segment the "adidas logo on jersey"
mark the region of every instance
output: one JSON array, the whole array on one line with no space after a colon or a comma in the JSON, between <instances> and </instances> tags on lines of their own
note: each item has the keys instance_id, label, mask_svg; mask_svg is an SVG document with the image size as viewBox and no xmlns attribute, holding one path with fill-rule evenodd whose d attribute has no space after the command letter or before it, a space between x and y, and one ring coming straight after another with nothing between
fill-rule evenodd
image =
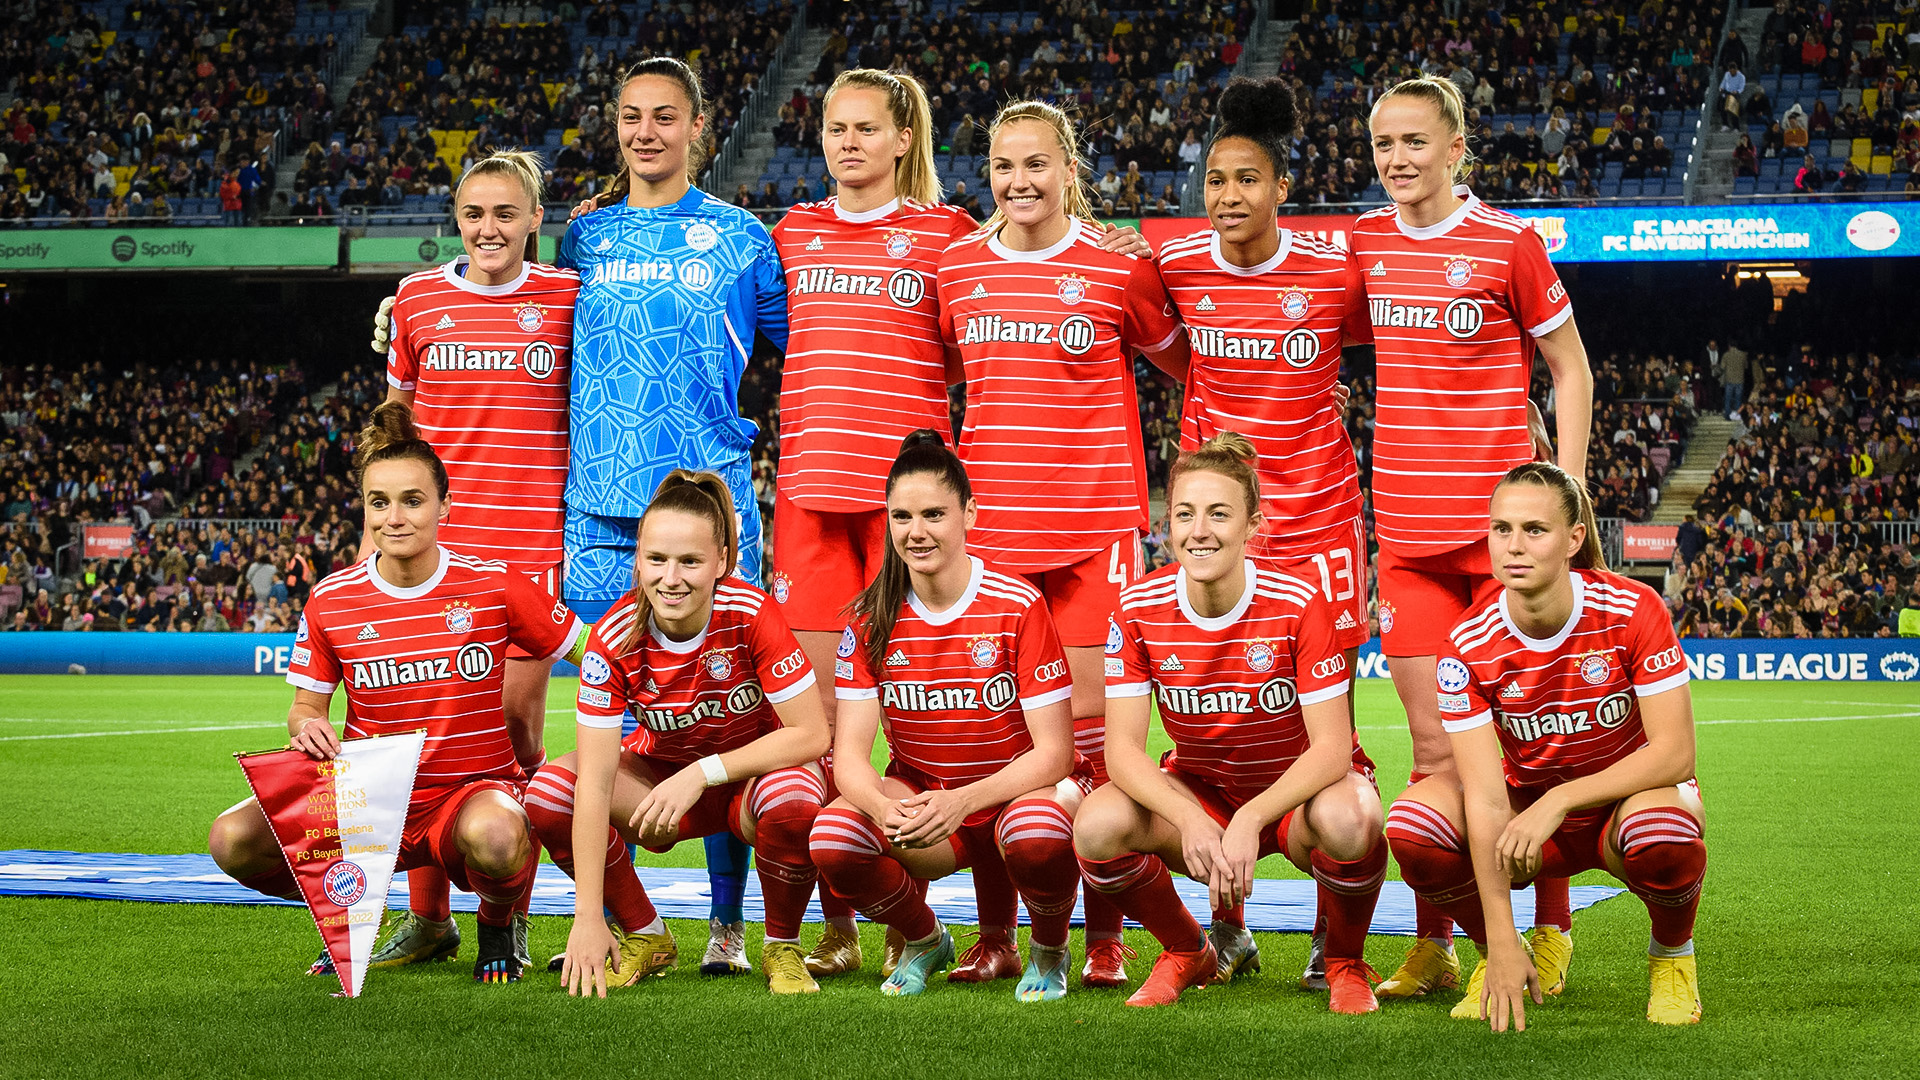
<instances>
[{"instance_id":1,"label":"adidas logo on jersey","mask_svg":"<svg viewBox=\"0 0 1920 1080\"><path fill-rule=\"evenodd\" d=\"M364 626L357 636L357 640L362 641L376 640L380 637L374 626L370 623Z\"/></svg>"},{"instance_id":2,"label":"adidas logo on jersey","mask_svg":"<svg viewBox=\"0 0 1920 1080\"><path fill-rule=\"evenodd\" d=\"M1216 305L1209 295L1204 295L1194 309L1198 312L1212 312L1216 310Z\"/></svg>"},{"instance_id":3,"label":"adidas logo on jersey","mask_svg":"<svg viewBox=\"0 0 1920 1080\"><path fill-rule=\"evenodd\" d=\"M824 245L821 238L816 235L804 249L808 251L820 251L824 250Z\"/></svg>"},{"instance_id":4,"label":"adidas logo on jersey","mask_svg":"<svg viewBox=\"0 0 1920 1080\"><path fill-rule=\"evenodd\" d=\"M1170 655L1158 665L1158 670L1162 672L1180 672L1184 670L1184 666L1175 655Z\"/></svg>"},{"instance_id":5,"label":"adidas logo on jersey","mask_svg":"<svg viewBox=\"0 0 1920 1080\"><path fill-rule=\"evenodd\" d=\"M595 251L604 253L612 248L613 242L611 237L603 237L595 246Z\"/></svg>"},{"instance_id":6,"label":"adidas logo on jersey","mask_svg":"<svg viewBox=\"0 0 1920 1080\"><path fill-rule=\"evenodd\" d=\"M1352 615L1351 610L1343 609L1340 613L1334 625L1336 630L1349 630L1356 628L1356 623Z\"/></svg>"},{"instance_id":7,"label":"adidas logo on jersey","mask_svg":"<svg viewBox=\"0 0 1920 1080\"><path fill-rule=\"evenodd\" d=\"M1517 681L1511 681L1499 691L1501 699L1518 699L1523 697L1523 693Z\"/></svg>"},{"instance_id":8,"label":"adidas logo on jersey","mask_svg":"<svg viewBox=\"0 0 1920 1080\"><path fill-rule=\"evenodd\" d=\"M1383 260L1376 263L1369 272L1369 277L1382 277L1386 276L1386 272Z\"/></svg>"},{"instance_id":9,"label":"adidas logo on jersey","mask_svg":"<svg viewBox=\"0 0 1920 1080\"><path fill-rule=\"evenodd\" d=\"M455 323L449 314L444 314L435 325L435 330L445 330L454 328Z\"/></svg>"},{"instance_id":10,"label":"adidas logo on jersey","mask_svg":"<svg viewBox=\"0 0 1920 1080\"><path fill-rule=\"evenodd\" d=\"M886 658L885 663L887 667L905 667L909 665L909 660L901 649L896 649Z\"/></svg>"},{"instance_id":11,"label":"adidas logo on jersey","mask_svg":"<svg viewBox=\"0 0 1920 1080\"><path fill-rule=\"evenodd\" d=\"M969 295L968 299L984 299L988 298L988 294L984 287L984 283L979 283Z\"/></svg>"}]
</instances>

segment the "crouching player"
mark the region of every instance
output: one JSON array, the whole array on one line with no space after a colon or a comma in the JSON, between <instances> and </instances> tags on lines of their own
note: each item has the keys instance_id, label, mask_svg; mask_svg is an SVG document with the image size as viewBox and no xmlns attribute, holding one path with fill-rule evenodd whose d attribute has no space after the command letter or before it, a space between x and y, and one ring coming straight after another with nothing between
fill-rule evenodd
<instances>
[{"instance_id":1,"label":"crouching player","mask_svg":"<svg viewBox=\"0 0 1920 1080\"><path fill-rule=\"evenodd\" d=\"M377 408L355 454L363 501L377 550L361 563L332 575L314 588L297 635L288 680L297 689L288 720L293 745L319 761L335 757L341 743L328 718L332 692L344 682L348 700L347 739L427 729L396 868L438 867L456 886L479 894L479 946L473 977L488 982L515 982L528 963L524 898L532 886L538 859L520 798L524 781L502 711L502 684L508 646L550 660L579 656L587 635L585 625L520 572L439 547L437 530L452 508L445 467L416 429L406 404L390 401ZM251 798L220 815L210 829L209 848L219 867L243 884L269 895L298 899L298 891L268 820ZM411 669L412 679L382 678L393 665Z\"/></svg>"},{"instance_id":2,"label":"crouching player","mask_svg":"<svg viewBox=\"0 0 1920 1080\"><path fill-rule=\"evenodd\" d=\"M1664 1024L1694 1024L1701 1016L1692 934L1706 862L1687 666L1658 595L1642 584L1606 571L1587 494L1576 480L1552 464L1533 463L1510 470L1493 493L1488 543L1493 571L1503 588L1485 597L1453 628L1437 667L1440 706L1459 768L1459 786L1436 776L1413 786L1392 806L1387 832L1405 881L1418 893L1442 907L1480 946L1482 958L1453 1017L1489 1020L1494 1031L1525 1027L1524 995L1542 1001L1539 979L1516 932L1509 892L1541 875L1568 876L1603 866L1644 901L1651 918L1649 1020Z\"/></svg>"},{"instance_id":3,"label":"crouching player","mask_svg":"<svg viewBox=\"0 0 1920 1080\"><path fill-rule=\"evenodd\" d=\"M836 660L836 779L842 796L819 814L811 839L813 857L833 891L906 939L900 962L882 985L883 995L913 995L955 959L954 943L914 882L940 878L970 865L1002 866L1026 904L1032 925L1028 963L1015 992L1019 1002L1057 1000L1067 993L1069 923L1079 880L1072 852L1072 816L1091 783L1091 771L1074 751L1070 671L1039 591L1020 579L992 571L965 548L977 512L962 464L934 430L909 435L886 480L888 544L877 579L858 596ZM874 740L883 723L892 760L885 779L870 764Z\"/></svg>"},{"instance_id":4,"label":"crouching player","mask_svg":"<svg viewBox=\"0 0 1920 1080\"><path fill-rule=\"evenodd\" d=\"M1279 852L1315 878L1326 923L1325 956L1332 1011L1358 1014L1378 1009L1362 950L1387 865L1378 795L1348 718L1350 676L1328 604L1311 584L1279 571L1256 568L1246 547L1260 526L1260 494L1249 441L1229 431L1178 458L1169 481L1171 541L1178 562L1124 591L1107 641L1107 763L1112 782L1089 795L1076 820L1075 844L1086 879L1156 937L1164 951L1130 1005L1162 1005L1219 976L1216 949L1175 892L1168 867L1208 884L1215 910L1239 904L1252 892L1257 859ZM1151 706L1156 702L1175 750L1157 767L1146 751Z\"/></svg>"},{"instance_id":5,"label":"crouching player","mask_svg":"<svg viewBox=\"0 0 1920 1080\"><path fill-rule=\"evenodd\" d=\"M828 747L828 731L811 667L779 612L760 589L732 577L740 541L731 493L718 474L674 469L662 482L639 521L637 585L594 627L581 665L576 750L547 765L528 786L527 812L554 861L576 881L576 911L561 971L569 994L599 993L670 969L678 949L632 868L627 843L664 853L684 838L731 834L754 848L767 915L763 965L772 993L817 992L798 942L800 924L817 876L806 842L826 791L818 760ZM623 742L621 718L630 709L640 724Z\"/></svg>"}]
</instances>

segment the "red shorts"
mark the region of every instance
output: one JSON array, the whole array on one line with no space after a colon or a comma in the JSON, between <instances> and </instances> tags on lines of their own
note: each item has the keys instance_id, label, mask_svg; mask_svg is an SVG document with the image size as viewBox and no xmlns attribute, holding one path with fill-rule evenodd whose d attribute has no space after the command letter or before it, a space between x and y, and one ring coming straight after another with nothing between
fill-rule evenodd
<instances>
[{"instance_id":1,"label":"red shorts","mask_svg":"<svg viewBox=\"0 0 1920 1080\"><path fill-rule=\"evenodd\" d=\"M777 770L762 775L708 788L679 822L676 840L661 846L639 845L657 854L669 851L681 840L728 833L744 841L737 826L749 794L756 780L777 778L790 770L807 771L803 765ZM686 767L685 763L671 762L622 751L622 768L636 763L655 781L665 780Z\"/></svg>"},{"instance_id":2,"label":"red shorts","mask_svg":"<svg viewBox=\"0 0 1920 1080\"><path fill-rule=\"evenodd\" d=\"M1369 583L1367 579L1368 551L1363 522L1357 517L1345 526L1309 537L1256 536L1249 546L1249 554L1260 567L1281 570L1319 587L1335 618L1335 641L1341 649L1358 648L1371 636L1368 624Z\"/></svg>"},{"instance_id":3,"label":"red shorts","mask_svg":"<svg viewBox=\"0 0 1920 1080\"><path fill-rule=\"evenodd\" d=\"M1493 582L1487 544L1477 542L1435 555L1416 557L1398 556L1383 546L1379 553L1377 569L1380 602L1379 617L1383 654L1390 657L1420 657L1437 655L1448 634L1472 604L1477 593Z\"/></svg>"},{"instance_id":4,"label":"red shorts","mask_svg":"<svg viewBox=\"0 0 1920 1080\"><path fill-rule=\"evenodd\" d=\"M524 785L503 779L481 779L454 787L415 793L415 800L408 810L395 870L402 871L431 866L440 868L454 885L463 891L472 892L463 857L453 834L457 818L466 801L483 791L494 790L504 793L517 805L522 802Z\"/></svg>"},{"instance_id":5,"label":"red shorts","mask_svg":"<svg viewBox=\"0 0 1920 1080\"><path fill-rule=\"evenodd\" d=\"M561 595L562 575L562 566L558 564L541 570L532 570L526 571L529 578L557 601ZM537 659L532 654L509 642L505 654L506 659Z\"/></svg>"},{"instance_id":6,"label":"red shorts","mask_svg":"<svg viewBox=\"0 0 1920 1080\"><path fill-rule=\"evenodd\" d=\"M853 513L814 511L792 503L776 489L772 579L769 588L792 630L839 633L848 623L846 608L879 572L888 538L885 509Z\"/></svg>"},{"instance_id":7,"label":"red shorts","mask_svg":"<svg viewBox=\"0 0 1920 1080\"><path fill-rule=\"evenodd\" d=\"M1063 647L1102 647L1107 639L1109 620L1118 609L1120 592L1143 574L1143 558L1137 531L1118 534L1097 553L1077 563L1053 569L1019 575L1040 591L1048 606Z\"/></svg>"},{"instance_id":8,"label":"red shorts","mask_svg":"<svg viewBox=\"0 0 1920 1080\"><path fill-rule=\"evenodd\" d=\"M1542 866L1536 876L1567 878L1588 870L1605 869L1609 830L1617 825L1616 818L1622 802L1616 801L1605 805L1576 811L1565 818L1562 824L1542 847ZM1509 803L1516 814L1530 807L1548 789L1544 787L1518 787L1508 786ZM1688 780L1686 784L1698 791L1697 780ZM1529 883L1514 881L1516 889Z\"/></svg>"},{"instance_id":9,"label":"red shorts","mask_svg":"<svg viewBox=\"0 0 1920 1080\"><path fill-rule=\"evenodd\" d=\"M1163 773L1187 786L1193 793L1209 816L1223 827L1230 823L1233 813L1251 799L1233 792L1212 780L1181 769L1170 750L1162 759L1161 768ZM1297 806L1261 833L1260 857L1285 853L1285 841ZM1377 789L1373 763L1356 739L1353 746L1351 770L1361 775Z\"/></svg>"},{"instance_id":10,"label":"red shorts","mask_svg":"<svg viewBox=\"0 0 1920 1080\"><path fill-rule=\"evenodd\" d=\"M977 812L967 818L963 825L948 837L948 842L955 854L957 870L979 865L984 862L990 865L1002 860L997 844L997 830L999 819L1009 804L1000 804ZM904 784L917 793L941 786L903 763L893 761L888 764L885 775ZM1082 766L1067 778L1078 786L1084 797L1098 786L1089 770Z\"/></svg>"}]
</instances>

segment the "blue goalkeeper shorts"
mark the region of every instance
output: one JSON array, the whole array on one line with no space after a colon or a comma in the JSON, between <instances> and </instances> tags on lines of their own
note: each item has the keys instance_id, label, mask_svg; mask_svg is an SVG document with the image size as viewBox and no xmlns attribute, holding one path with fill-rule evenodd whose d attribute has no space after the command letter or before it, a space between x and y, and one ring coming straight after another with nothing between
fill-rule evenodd
<instances>
[{"instance_id":1,"label":"blue goalkeeper shorts","mask_svg":"<svg viewBox=\"0 0 1920 1080\"><path fill-rule=\"evenodd\" d=\"M563 538L566 562L563 584L565 602L582 620L596 623L614 603L635 586L639 518L602 517L567 506ZM762 529L758 504L744 465L738 477L725 476L733 495L739 528L741 549L737 575L757 585L761 582L762 558Z\"/></svg>"}]
</instances>

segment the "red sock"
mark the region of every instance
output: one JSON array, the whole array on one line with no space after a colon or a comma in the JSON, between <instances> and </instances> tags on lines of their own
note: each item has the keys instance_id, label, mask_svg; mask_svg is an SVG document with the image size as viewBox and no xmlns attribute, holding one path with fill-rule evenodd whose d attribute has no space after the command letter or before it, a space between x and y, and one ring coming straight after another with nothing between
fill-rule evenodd
<instances>
[{"instance_id":1,"label":"red sock","mask_svg":"<svg viewBox=\"0 0 1920 1080\"><path fill-rule=\"evenodd\" d=\"M1212 921L1226 923L1244 929L1245 923L1244 904L1237 904L1230 907L1213 909L1212 916ZM1318 918L1315 925L1319 924Z\"/></svg>"},{"instance_id":2,"label":"red sock","mask_svg":"<svg viewBox=\"0 0 1920 1080\"><path fill-rule=\"evenodd\" d=\"M573 806L576 773L551 763L530 781L523 803L537 835L557 864L570 877L574 877L574 854L572 843ZM623 839L609 823L602 902L624 929L632 933L652 923L658 916L634 870Z\"/></svg>"},{"instance_id":3,"label":"red sock","mask_svg":"<svg viewBox=\"0 0 1920 1080\"><path fill-rule=\"evenodd\" d=\"M1459 924L1477 944L1485 943L1485 926L1471 856L1464 841L1444 815L1423 804L1403 798L1392 804L1387 817L1385 833L1405 883L1439 912Z\"/></svg>"},{"instance_id":4,"label":"red sock","mask_svg":"<svg viewBox=\"0 0 1920 1080\"><path fill-rule=\"evenodd\" d=\"M531 848L527 857L519 868L509 875L497 877L481 873L469 866L467 870L468 881L479 898L477 920L480 924L497 927L511 925L513 912L523 903L531 890L538 864L538 846ZM621 847L624 858L624 843Z\"/></svg>"},{"instance_id":5,"label":"red sock","mask_svg":"<svg viewBox=\"0 0 1920 1080\"><path fill-rule=\"evenodd\" d=\"M1081 872L1091 889L1102 893L1122 912L1148 930L1166 950L1177 952L1199 951L1205 940L1204 933L1175 890L1170 873L1158 857L1140 853L1130 853L1115 859L1095 863L1081 856L1079 860Z\"/></svg>"},{"instance_id":6,"label":"red sock","mask_svg":"<svg viewBox=\"0 0 1920 1080\"><path fill-rule=\"evenodd\" d=\"M515 909L520 915L529 915L530 911L534 881L530 880L528 887L522 895ZM537 879L538 868L543 848L536 834L532 839L533 850L532 854L534 875Z\"/></svg>"},{"instance_id":7,"label":"red sock","mask_svg":"<svg viewBox=\"0 0 1920 1080\"><path fill-rule=\"evenodd\" d=\"M823 919L830 922L842 919L852 919L857 912L851 902L835 893L822 877L818 881L818 893Z\"/></svg>"},{"instance_id":8,"label":"red sock","mask_svg":"<svg viewBox=\"0 0 1920 1080\"><path fill-rule=\"evenodd\" d=\"M1707 857L1701 826L1688 814L1676 808L1664 807L1640 811L1627 816L1619 825L1626 884L1645 903L1651 919L1653 940L1663 946L1677 949L1692 938Z\"/></svg>"},{"instance_id":9,"label":"red sock","mask_svg":"<svg viewBox=\"0 0 1920 1080\"><path fill-rule=\"evenodd\" d=\"M296 881L291 871L283 861L274 869L244 878L236 879L238 883L248 888L266 895L286 899L298 900L302 898Z\"/></svg>"},{"instance_id":10,"label":"red sock","mask_svg":"<svg viewBox=\"0 0 1920 1080\"><path fill-rule=\"evenodd\" d=\"M991 927L1010 933L1017 923L1019 895L1004 858L997 849L985 844L971 845L985 850L968 852L974 857L970 869L974 885L978 923L982 927ZM925 897L925 885L923 881L920 896Z\"/></svg>"},{"instance_id":11,"label":"red sock","mask_svg":"<svg viewBox=\"0 0 1920 1080\"><path fill-rule=\"evenodd\" d=\"M1388 845L1383 837L1377 837L1373 848L1360 859L1350 862L1339 862L1315 849L1310 855L1312 874L1316 881L1317 907L1326 916L1325 955L1329 958L1362 958L1365 940L1384 880L1388 859Z\"/></svg>"},{"instance_id":12,"label":"red sock","mask_svg":"<svg viewBox=\"0 0 1920 1080\"><path fill-rule=\"evenodd\" d=\"M1079 883L1079 867L1072 850L1072 821L1063 808L1053 800L1024 798L1011 803L999 818L996 840L1004 853L1006 870L1024 899L1032 923L1031 942L1051 948L1067 943L1070 919Z\"/></svg>"},{"instance_id":13,"label":"red sock","mask_svg":"<svg viewBox=\"0 0 1920 1080\"><path fill-rule=\"evenodd\" d=\"M1454 928L1453 920L1431 902L1416 893L1415 899L1416 937L1448 941L1453 936ZM1409 787L1428 777L1427 773L1415 771L1409 775Z\"/></svg>"},{"instance_id":14,"label":"red sock","mask_svg":"<svg viewBox=\"0 0 1920 1080\"><path fill-rule=\"evenodd\" d=\"M766 937L778 940L797 940L807 903L812 894L818 874L809 854L809 838L826 792L822 781L805 768L784 768L763 775L754 783L748 809L755 821L755 865L759 874L766 916Z\"/></svg>"},{"instance_id":15,"label":"red sock","mask_svg":"<svg viewBox=\"0 0 1920 1080\"><path fill-rule=\"evenodd\" d=\"M410 910L421 918L441 922L451 918L450 899L450 883L444 872L437 866L420 866L408 871L407 878Z\"/></svg>"},{"instance_id":16,"label":"red sock","mask_svg":"<svg viewBox=\"0 0 1920 1080\"><path fill-rule=\"evenodd\" d=\"M809 843L811 859L828 885L870 919L893 927L910 941L926 939L937 930L939 922L925 900L925 886L917 883L899 862L887 855L889 845L879 827L858 810L830 806L817 812Z\"/></svg>"},{"instance_id":17,"label":"red sock","mask_svg":"<svg viewBox=\"0 0 1920 1080\"><path fill-rule=\"evenodd\" d=\"M1570 933L1572 920L1570 896L1570 880L1563 877L1548 878L1538 876L1533 883L1535 904L1533 925L1537 927L1551 925Z\"/></svg>"}]
</instances>

